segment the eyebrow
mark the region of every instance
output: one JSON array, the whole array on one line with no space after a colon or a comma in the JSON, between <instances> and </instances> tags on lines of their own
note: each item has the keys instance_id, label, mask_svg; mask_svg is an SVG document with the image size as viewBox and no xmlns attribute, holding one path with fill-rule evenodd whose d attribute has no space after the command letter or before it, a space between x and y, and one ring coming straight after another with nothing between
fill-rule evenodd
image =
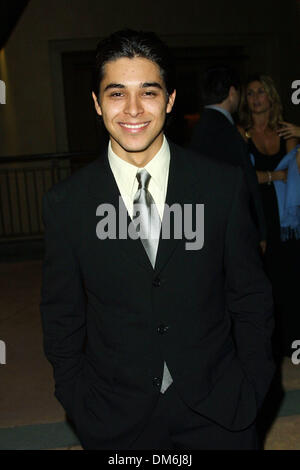
<instances>
[{"instance_id":1,"label":"eyebrow","mask_svg":"<svg viewBox=\"0 0 300 470\"><path fill-rule=\"evenodd\" d=\"M142 84L142 88L155 87L161 89L162 89L162 86L157 82L146 82Z\"/></svg>"},{"instance_id":2,"label":"eyebrow","mask_svg":"<svg viewBox=\"0 0 300 470\"><path fill-rule=\"evenodd\" d=\"M105 87L104 92L110 89L122 89L126 88L124 84L116 83L110 83ZM157 82L143 82L140 87L143 88L155 87L161 89L162 89L162 86Z\"/></svg>"},{"instance_id":3,"label":"eyebrow","mask_svg":"<svg viewBox=\"0 0 300 470\"><path fill-rule=\"evenodd\" d=\"M120 88L125 88L125 86L123 84L111 83L107 85L104 90L105 91L109 89Z\"/></svg>"}]
</instances>

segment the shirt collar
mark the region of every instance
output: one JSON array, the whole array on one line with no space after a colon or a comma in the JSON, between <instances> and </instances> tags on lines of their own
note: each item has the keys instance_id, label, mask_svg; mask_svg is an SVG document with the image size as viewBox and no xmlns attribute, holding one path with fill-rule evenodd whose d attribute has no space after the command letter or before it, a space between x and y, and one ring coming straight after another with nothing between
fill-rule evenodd
<instances>
[{"instance_id":1,"label":"shirt collar","mask_svg":"<svg viewBox=\"0 0 300 470\"><path fill-rule=\"evenodd\" d=\"M115 152L113 151L111 146L111 142L109 140L108 151L108 158L111 169L118 184L128 195L130 195L135 181L137 171L137 167L131 164L117 156Z\"/></svg>"},{"instance_id":2,"label":"shirt collar","mask_svg":"<svg viewBox=\"0 0 300 470\"><path fill-rule=\"evenodd\" d=\"M207 109L213 109L220 112L234 125L234 122L232 117L230 113L226 110L216 105L208 105L204 107Z\"/></svg>"},{"instance_id":3,"label":"shirt collar","mask_svg":"<svg viewBox=\"0 0 300 470\"><path fill-rule=\"evenodd\" d=\"M158 152L150 161L145 167L145 168L151 176L151 178L161 191L164 187L166 179L166 175L168 171L169 167L170 159L170 152L169 145L164 135L163 144Z\"/></svg>"},{"instance_id":4,"label":"shirt collar","mask_svg":"<svg viewBox=\"0 0 300 470\"><path fill-rule=\"evenodd\" d=\"M131 194L134 185L137 172L140 168L118 157L112 149L111 142L109 142L108 149L108 157L110 166L115 177L124 189L126 189L127 194ZM157 154L156 154L144 168L148 171L151 177L160 190L163 190L165 183L170 161L170 152L169 145L164 135L163 138L163 142L161 147Z\"/></svg>"}]
</instances>

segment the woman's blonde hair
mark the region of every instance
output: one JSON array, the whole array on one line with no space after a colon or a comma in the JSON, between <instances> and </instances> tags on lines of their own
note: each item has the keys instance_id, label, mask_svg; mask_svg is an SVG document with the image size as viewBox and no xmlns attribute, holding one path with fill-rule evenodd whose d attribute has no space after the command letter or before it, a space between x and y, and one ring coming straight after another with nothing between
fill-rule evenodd
<instances>
[{"instance_id":1,"label":"woman's blonde hair","mask_svg":"<svg viewBox=\"0 0 300 470\"><path fill-rule=\"evenodd\" d=\"M247 89L249 84L255 81L259 81L262 85L269 99L270 103L270 109L269 120L268 124L271 129L276 129L279 123L282 119L282 106L280 98L275 86L273 79L269 76L265 75L254 75L250 77L242 88L240 105L239 108L239 115L240 125L246 130L250 129L253 125L253 121L251 113L248 106L247 97Z\"/></svg>"}]
</instances>

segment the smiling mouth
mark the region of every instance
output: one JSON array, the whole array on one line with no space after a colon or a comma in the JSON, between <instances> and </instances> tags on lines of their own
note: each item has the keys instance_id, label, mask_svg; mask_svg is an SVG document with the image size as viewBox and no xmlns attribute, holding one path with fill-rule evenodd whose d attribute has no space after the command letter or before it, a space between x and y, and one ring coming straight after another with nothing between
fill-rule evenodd
<instances>
[{"instance_id":1,"label":"smiling mouth","mask_svg":"<svg viewBox=\"0 0 300 470\"><path fill-rule=\"evenodd\" d=\"M120 126L129 130L140 130L148 126L150 122L143 123L137 124L124 123L120 122L119 124Z\"/></svg>"}]
</instances>

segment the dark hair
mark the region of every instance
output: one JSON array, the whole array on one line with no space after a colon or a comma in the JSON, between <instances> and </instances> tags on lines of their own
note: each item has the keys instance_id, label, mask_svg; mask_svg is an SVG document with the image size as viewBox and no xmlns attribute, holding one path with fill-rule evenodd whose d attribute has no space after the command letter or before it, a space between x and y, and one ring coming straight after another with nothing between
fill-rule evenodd
<instances>
[{"instance_id":1,"label":"dark hair","mask_svg":"<svg viewBox=\"0 0 300 470\"><path fill-rule=\"evenodd\" d=\"M148 59L158 65L160 72L165 84L168 94L171 94L175 88L175 75L173 62L169 48L152 32L135 31L127 29L113 33L108 37L100 41L97 47L92 88L96 96L99 97L99 92L100 84L103 78L104 68L105 64L123 57L129 58L140 57Z\"/></svg>"},{"instance_id":2,"label":"dark hair","mask_svg":"<svg viewBox=\"0 0 300 470\"><path fill-rule=\"evenodd\" d=\"M217 66L210 67L206 70L203 76L202 83L202 91L201 89L202 103L205 105L210 105L220 103L224 101L228 97L230 88L232 85L237 91L240 87L240 80L236 71L232 68L228 66L224 65L215 65Z\"/></svg>"}]
</instances>

